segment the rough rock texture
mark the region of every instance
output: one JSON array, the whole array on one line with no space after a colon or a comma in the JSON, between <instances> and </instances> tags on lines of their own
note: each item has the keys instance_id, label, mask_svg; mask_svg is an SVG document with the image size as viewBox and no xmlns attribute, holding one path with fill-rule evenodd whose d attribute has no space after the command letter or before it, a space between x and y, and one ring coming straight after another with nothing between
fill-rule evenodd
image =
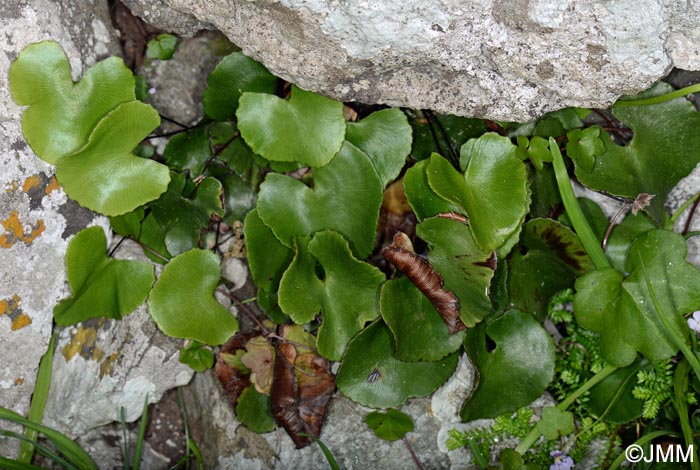
<instances>
[{"instance_id":1,"label":"rough rock texture","mask_svg":"<svg viewBox=\"0 0 700 470\"><path fill-rule=\"evenodd\" d=\"M100 319L92 319L75 326L62 329L58 338L52 376L52 383L46 407L46 424L63 430L72 436L78 436L95 427L117 420L120 407L125 407L126 421L133 421L140 416L146 394L151 403L159 400L164 392L171 388L187 384L193 375L192 369L180 363L178 357L182 342L167 337L159 331L143 304L137 311L119 321ZM120 247L114 257L146 260L141 250L135 243L126 241Z\"/></svg>"},{"instance_id":2,"label":"rough rock texture","mask_svg":"<svg viewBox=\"0 0 700 470\"><path fill-rule=\"evenodd\" d=\"M322 0L124 0L133 11L147 21L182 34L191 34L198 28L216 26L249 55L261 61L274 73L305 88L343 100L431 109L448 113L505 120L527 121L543 113L568 106L606 107L622 94L640 92L665 75L674 66L694 70L700 69L700 0L677 2L670 0L619 0L590 2L579 0L485 0L466 2L460 0L389 2Z\"/></svg>"},{"instance_id":3,"label":"rough rock texture","mask_svg":"<svg viewBox=\"0 0 700 470\"><path fill-rule=\"evenodd\" d=\"M329 467L319 447L314 444L298 451L284 430L280 428L273 432L261 435L253 433L239 423L211 372L197 375L185 395L194 437L200 443L206 443L206 448L202 448L206 468L211 470L266 469L277 468L321 470ZM402 441L386 442L377 438L364 422L364 418L371 410L353 402L337 393L331 404L329 413L320 439L331 449L341 468L352 470L371 468L397 470L416 467ZM463 372L454 376L444 387L448 391L438 394L439 398L426 398L410 400L400 409L414 419L415 431L406 436L425 469L435 469L448 468L449 462L447 455L440 451L436 440L443 420L434 413L437 405L445 413L447 408L452 408L448 413L458 420L458 411L465 394L462 386L451 387L451 383L465 381L464 374L473 377L473 371L466 360L462 363ZM456 409L449 404L458 402Z\"/></svg>"},{"instance_id":4,"label":"rough rock texture","mask_svg":"<svg viewBox=\"0 0 700 470\"><path fill-rule=\"evenodd\" d=\"M116 52L106 3L99 0L86 0L78 6L71 2L40 0L5 0L0 3L0 84L0 384L0 404L25 415L34 386L39 359L46 350L51 330L53 305L65 294L64 254L69 237L93 220L93 214L66 200L66 196L52 177L53 169L35 156L22 137L20 122L21 109L11 101L7 74L11 63L23 47L32 42L48 39L58 39L65 48L75 73L79 73L104 55ZM9 455L6 441L0 441L0 455Z\"/></svg>"},{"instance_id":5,"label":"rough rock texture","mask_svg":"<svg viewBox=\"0 0 700 470\"><path fill-rule=\"evenodd\" d=\"M52 327L52 309L58 300L68 295L65 273L64 254L72 236L88 225L106 225L106 221L68 199L53 176L53 167L39 160L24 142L20 122L21 110L11 99L7 76L11 62L25 46L32 42L50 39L59 41L67 53L75 79L98 60L120 52L110 21L107 2L100 0L88 0L77 3L54 0L5 0L0 5L0 85L0 405L26 415L33 388L38 364L47 347ZM181 341L168 340L157 330L143 309L121 322L95 321L60 331L45 422L68 434L77 435L97 425L112 421L118 417L119 407L124 405L129 421L139 416L147 393L151 402L158 400L165 390L188 382L193 372L176 360ZM0 439L0 455L15 455L7 441ZM138 256L126 246L120 249L121 256Z\"/></svg>"},{"instance_id":6,"label":"rough rock texture","mask_svg":"<svg viewBox=\"0 0 700 470\"><path fill-rule=\"evenodd\" d=\"M206 86L206 78L218 63L222 57L230 52L230 43L220 34L209 33L179 42L172 59L167 61L154 60L145 62L141 73L146 76L151 95L148 102L157 109L160 113L181 123L190 125L196 123L203 115L202 97ZM179 129L165 122L163 128L167 130Z\"/></svg>"}]
</instances>

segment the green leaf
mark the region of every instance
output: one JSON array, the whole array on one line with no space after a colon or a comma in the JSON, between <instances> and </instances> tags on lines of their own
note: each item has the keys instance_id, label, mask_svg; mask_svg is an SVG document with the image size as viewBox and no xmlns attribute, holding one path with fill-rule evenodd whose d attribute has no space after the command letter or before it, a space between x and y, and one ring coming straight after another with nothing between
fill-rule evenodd
<instances>
[{"instance_id":1,"label":"green leaf","mask_svg":"<svg viewBox=\"0 0 700 470\"><path fill-rule=\"evenodd\" d=\"M267 433L275 430L275 421L270 412L270 397L257 391L253 385L249 385L241 394L236 405L236 416L240 422L253 432L260 433Z\"/></svg>"},{"instance_id":2,"label":"green leaf","mask_svg":"<svg viewBox=\"0 0 700 470\"><path fill-rule=\"evenodd\" d=\"M343 142L346 128L343 113L343 104L313 93L302 90L293 85L290 100L284 100L273 95L261 93L242 93L236 114L241 134L253 151L271 161L292 162L297 161L309 166L318 167L326 165L340 149Z\"/></svg>"},{"instance_id":3,"label":"green leaf","mask_svg":"<svg viewBox=\"0 0 700 470\"><path fill-rule=\"evenodd\" d=\"M395 441L403 438L405 434L414 430L414 424L410 416L390 407L385 413L374 411L368 414L364 420L368 427L374 431L378 438L388 441Z\"/></svg>"},{"instance_id":4,"label":"green leaf","mask_svg":"<svg viewBox=\"0 0 700 470\"><path fill-rule=\"evenodd\" d=\"M516 156L517 147L504 137L491 133L469 141L461 149L461 163L466 172L461 176L447 161L436 156L431 157L427 170L429 184L436 193L447 200L463 207L463 211L470 219L472 232L477 243L484 251L492 251L502 246L520 228L529 207L528 183L526 167Z\"/></svg>"},{"instance_id":5,"label":"green leaf","mask_svg":"<svg viewBox=\"0 0 700 470\"><path fill-rule=\"evenodd\" d=\"M546 114L537 120L533 135L548 138L549 136L558 137L566 134L569 130L583 126L582 120L591 110L578 108L565 108L554 112Z\"/></svg>"},{"instance_id":6,"label":"green leaf","mask_svg":"<svg viewBox=\"0 0 700 470\"><path fill-rule=\"evenodd\" d=\"M165 267L149 297L148 304L151 315L156 323L163 332L171 337L192 339L212 346L222 344L238 330L238 322L230 312L215 300L213 293L220 279L219 258L212 252L196 249L192 249L172 259Z\"/></svg>"},{"instance_id":7,"label":"green leaf","mask_svg":"<svg viewBox=\"0 0 700 470\"><path fill-rule=\"evenodd\" d=\"M238 106L241 95L246 92L273 93L276 78L261 64L246 56L241 52L235 52L222 59L207 79L207 87L203 97L205 113L214 120L221 121L233 116Z\"/></svg>"},{"instance_id":8,"label":"green leaf","mask_svg":"<svg viewBox=\"0 0 700 470\"><path fill-rule=\"evenodd\" d=\"M460 318L468 328L473 326L488 314L492 307L489 295L489 288L496 266L496 256L492 253L485 253L476 244L468 226L458 221L435 217L423 221L416 228L416 234L429 245L430 249L428 256L431 266L442 276L444 281L443 288L453 292L458 298L460 305Z\"/></svg>"},{"instance_id":9,"label":"green leaf","mask_svg":"<svg viewBox=\"0 0 700 470\"><path fill-rule=\"evenodd\" d=\"M282 244L277 240L269 227L262 222L257 209L252 211L246 216L244 224L245 237L248 254L248 262L253 280L258 289L262 289L268 292L276 292L282 275L289 265L293 256L293 251Z\"/></svg>"},{"instance_id":10,"label":"green leaf","mask_svg":"<svg viewBox=\"0 0 700 470\"><path fill-rule=\"evenodd\" d=\"M209 137L209 130L210 126L199 126L178 134L172 137L165 148L163 155L169 167L172 169L180 171L189 171L191 177L195 177L201 175L207 162L214 156L210 146Z\"/></svg>"},{"instance_id":11,"label":"green leaf","mask_svg":"<svg viewBox=\"0 0 700 470\"><path fill-rule=\"evenodd\" d=\"M657 104L646 106L613 106L613 114L634 131L634 138L624 147L616 145L607 133L600 130L599 141L605 150L600 153L600 146L570 138L567 152L576 163L576 175L581 182L593 189L606 191L619 196L634 198L642 192L656 195L647 211L660 223L665 213L664 204L669 191L696 166L700 159L696 149L700 147L700 115L691 102L683 97ZM652 96L667 93L672 89L670 85L660 82L642 96Z\"/></svg>"},{"instance_id":12,"label":"green leaf","mask_svg":"<svg viewBox=\"0 0 700 470\"><path fill-rule=\"evenodd\" d=\"M171 177L171 182L166 193L159 199L150 205L151 211L142 224L141 241L152 248L164 255L177 255L197 246L200 240L201 230L207 228L212 214L223 215L224 211L221 204L221 183L214 178L208 177L203 179L195 189L188 181L185 175L172 172Z\"/></svg>"},{"instance_id":13,"label":"green leaf","mask_svg":"<svg viewBox=\"0 0 700 470\"><path fill-rule=\"evenodd\" d=\"M83 230L76 235L69 245L66 255L67 276L73 296L62 300L56 305L53 312L56 323L61 326L70 325L92 318L101 317L120 319L131 312L144 302L154 281L153 265L143 262L128 260L117 260L108 257L106 253L106 238L102 227L95 226Z\"/></svg>"},{"instance_id":14,"label":"green leaf","mask_svg":"<svg viewBox=\"0 0 700 470\"><path fill-rule=\"evenodd\" d=\"M146 54L149 59L170 60L174 54L177 41L175 36L168 34L159 34L156 39L148 40Z\"/></svg>"},{"instance_id":15,"label":"green leaf","mask_svg":"<svg viewBox=\"0 0 700 470\"><path fill-rule=\"evenodd\" d=\"M532 219L525 224L521 235L520 248L512 253L508 261L509 273L508 277L510 297L514 307L534 315L540 319L544 319L549 301L554 294L564 289L573 287L576 278L586 271L593 269L594 265L586 253L577 236L571 229L551 219Z\"/></svg>"},{"instance_id":16,"label":"green leaf","mask_svg":"<svg viewBox=\"0 0 700 470\"><path fill-rule=\"evenodd\" d=\"M204 372L204 371L212 368L214 363L214 356L213 352L202 344L196 341L192 341L189 345L181 349L179 355L179 362L187 365L195 371L198 372Z\"/></svg>"},{"instance_id":17,"label":"green leaf","mask_svg":"<svg viewBox=\"0 0 700 470\"><path fill-rule=\"evenodd\" d=\"M604 134L603 130L597 127L592 127L585 129L577 129L570 132L567 137L567 153L585 172L591 172L595 165L597 157L605 153L605 146L601 137L601 133Z\"/></svg>"},{"instance_id":18,"label":"green leaf","mask_svg":"<svg viewBox=\"0 0 700 470\"><path fill-rule=\"evenodd\" d=\"M439 361L431 362L401 362L393 356L391 336L390 331L383 322L377 321L358 334L349 344L338 372L336 382L339 390L347 397L363 405L376 408L384 408L398 406L405 402L407 398L425 396L431 393L446 381L455 371L458 361L458 353L454 353Z\"/></svg>"},{"instance_id":19,"label":"green leaf","mask_svg":"<svg viewBox=\"0 0 700 470\"><path fill-rule=\"evenodd\" d=\"M133 154L134 148L154 129L159 125L159 114L150 106L138 101L131 101L120 105L111 111L99 122L90 136L88 143L78 151L60 159L57 163L56 175L66 191L67 195L82 205L99 213L110 216L121 215L159 197L166 189L170 179L167 167L152 160L140 158Z\"/></svg>"},{"instance_id":20,"label":"green leaf","mask_svg":"<svg viewBox=\"0 0 700 470\"><path fill-rule=\"evenodd\" d=\"M554 376L555 348L550 336L531 315L515 310L510 310L487 325L481 324L466 333L465 346L470 360L478 370L479 379L476 387L462 407L461 416L463 421L470 421L483 418L492 418L515 410L530 403L540 396ZM487 337L495 344L494 350L487 346Z\"/></svg>"},{"instance_id":21,"label":"green leaf","mask_svg":"<svg viewBox=\"0 0 700 470\"><path fill-rule=\"evenodd\" d=\"M526 465L524 461L523 456L513 449L509 448L504 448L501 452L499 459L500 467L504 470L537 470L541 468L532 463Z\"/></svg>"},{"instance_id":22,"label":"green leaf","mask_svg":"<svg viewBox=\"0 0 700 470\"><path fill-rule=\"evenodd\" d=\"M575 431L574 418L573 412L563 411L554 406L548 406L543 409L541 420L537 422L536 427L544 436L548 440L554 440L572 433Z\"/></svg>"},{"instance_id":23,"label":"green leaf","mask_svg":"<svg viewBox=\"0 0 700 470\"><path fill-rule=\"evenodd\" d=\"M146 77L139 75L134 75L135 87L135 98L140 101L145 101L150 97L149 91L148 93L149 88Z\"/></svg>"},{"instance_id":24,"label":"green leaf","mask_svg":"<svg viewBox=\"0 0 700 470\"><path fill-rule=\"evenodd\" d=\"M454 149L458 149L469 139L478 137L487 131L482 119L467 118L458 116L433 114L432 129L429 121L425 116L409 110L408 112L411 116L410 123L413 129L414 138L411 154L417 160L427 159L433 152L448 154L450 146ZM440 126L444 129L449 143L441 131ZM438 143L437 147L435 139Z\"/></svg>"},{"instance_id":25,"label":"green leaf","mask_svg":"<svg viewBox=\"0 0 700 470\"><path fill-rule=\"evenodd\" d=\"M612 266L619 271L625 272L625 265L631 244L640 236L657 227L651 218L643 212L640 212L636 215L628 214L620 224L614 227L609 237L606 249L606 254L609 259Z\"/></svg>"},{"instance_id":26,"label":"green leaf","mask_svg":"<svg viewBox=\"0 0 700 470\"><path fill-rule=\"evenodd\" d=\"M354 254L359 258L366 258L372 251L376 234L376 225L383 196L381 183L368 157L362 152L351 144L346 142L336 157L326 166L314 170L313 190L297 179L273 173L269 174L260 188L257 209L260 217L282 243L291 248L295 237L307 236L322 230L335 230L344 236L349 242Z\"/></svg>"},{"instance_id":27,"label":"green leaf","mask_svg":"<svg viewBox=\"0 0 700 470\"><path fill-rule=\"evenodd\" d=\"M347 124L346 139L369 156L380 178L383 187L398 176L405 163L411 149L412 135L412 130L404 113L394 108L381 110L373 113L359 122Z\"/></svg>"},{"instance_id":28,"label":"green leaf","mask_svg":"<svg viewBox=\"0 0 700 470\"><path fill-rule=\"evenodd\" d=\"M521 160L530 159L537 170L540 171L544 168L543 162L552 162L552 155L549 150L549 145L548 141L541 137L536 136L529 139L523 136L518 136L517 140L518 146L516 153Z\"/></svg>"},{"instance_id":29,"label":"green leaf","mask_svg":"<svg viewBox=\"0 0 700 470\"><path fill-rule=\"evenodd\" d=\"M375 319L379 314L377 300L380 285L386 280L384 274L376 268L353 257L348 244L338 233L330 231L317 232L306 247L306 240L298 239L294 259L281 280L279 290L279 306L298 324L309 323L321 309L323 313L323 321L317 334L317 347L320 354L331 360L340 360L348 342L367 322ZM324 276L319 278L316 272L316 262L320 265Z\"/></svg>"},{"instance_id":30,"label":"green leaf","mask_svg":"<svg viewBox=\"0 0 700 470\"><path fill-rule=\"evenodd\" d=\"M113 230L118 234L125 237L132 237L138 240L141 230L141 222L143 221L145 214L145 207L140 207L132 211L122 215L109 218L110 224Z\"/></svg>"},{"instance_id":31,"label":"green leaf","mask_svg":"<svg viewBox=\"0 0 700 470\"><path fill-rule=\"evenodd\" d=\"M434 216L439 214L452 212L459 213L463 210L458 204L454 204L444 199L432 190L428 182L427 168L430 160L424 160L419 162L408 170L404 177L404 191L409 204L419 220ZM436 158L441 158L436 154Z\"/></svg>"},{"instance_id":32,"label":"green leaf","mask_svg":"<svg viewBox=\"0 0 700 470\"><path fill-rule=\"evenodd\" d=\"M683 315L689 312L700 309L700 271L685 260L687 249L686 243L681 235L663 230L650 230L635 240L630 247L625 269L630 274L626 276L611 268L593 271L579 278L576 283L577 294L574 300L574 311L579 325L601 334L601 354L608 363L620 367L631 365L639 351L652 362L663 360L675 355L678 349L667 333L664 323L658 315L667 315L666 319L675 334L683 338L688 338L688 327ZM664 312L657 312L648 290L642 265L646 268L650 281Z\"/></svg>"},{"instance_id":33,"label":"green leaf","mask_svg":"<svg viewBox=\"0 0 700 470\"><path fill-rule=\"evenodd\" d=\"M602 417L606 422L620 424L629 422L642 416L644 402L633 397L632 391L637 385L636 374L649 362L638 358L629 366L618 369L603 380L590 390L585 405L595 416Z\"/></svg>"},{"instance_id":34,"label":"green leaf","mask_svg":"<svg viewBox=\"0 0 700 470\"><path fill-rule=\"evenodd\" d=\"M37 155L46 162L55 164L63 157L77 150L83 146L98 123L107 113L121 103L135 99L133 75L120 58L114 57L101 61L90 68L78 83L72 83L70 65L60 45L52 40L28 45L20 54L9 70L10 88L14 101L21 106L30 106L24 112L22 119L23 132L27 141Z\"/></svg>"},{"instance_id":35,"label":"green leaf","mask_svg":"<svg viewBox=\"0 0 700 470\"><path fill-rule=\"evenodd\" d=\"M428 298L424 295L412 284L407 277L388 281L382 286L380 301L382 317L391 331L396 345L395 354L397 359L408 362L437 360L459 349L464 338L464 330L450 336L447 326L435 309Z\"/></svg>"},{"instance_id":36,"label":"green leaf","mask_svg":"<svg viewBox=\"0 0 700 470\"><path fill-rule=\"evenodd\" d=\"M238 174L233 173L218 178L223 187L225 214L223 217L224 222L230 225L237 220L242 220L256 206L257 193L253 187L242 179Z\"/></svg>"},{"instance_id":37,"label":"green leaf","mask_svg":"<svg viewBox=\"0 0 700 470\"><path fill-rule=\"evenodd\" d=\"M323 281L317 277L316 271L317 261L309 250L310 237L303 237L296 240L293 260L282 276L279 287L279 303L282 311L298 324L305 324L313 320L316 315L320 313L323 303L325 287ZM350 254L351 259L354 260Z\"/></svg>"},{"instance_id":38,"label":"green leaf","mask_svg":"<svg viewBox=\"0 0 700 470\"><path fill-rule=\"evenodd\" d=\"M563 211L563 205L552 166L548 165L541 170L537 171L530 171L529 178L532 191L532 201L530 206L529 217L533 218L544 217L554 218Z\"/></svg>"}]
</instances>

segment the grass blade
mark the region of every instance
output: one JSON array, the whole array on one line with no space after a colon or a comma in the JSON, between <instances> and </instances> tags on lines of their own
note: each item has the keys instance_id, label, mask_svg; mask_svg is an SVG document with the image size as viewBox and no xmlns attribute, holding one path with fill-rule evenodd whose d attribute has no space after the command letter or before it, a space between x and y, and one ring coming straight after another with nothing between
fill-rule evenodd
<instances>
[{"instance_id":1,"label":"grass blade","mask_svg":"<svg viewBox=\"0 0 700 470\"><path fill-rule=\"evenodd\" d=\"M28 414L28 420L37 424L41 424L48 394L50 385L54 350L55 348L55 335L52 335L46 352L42 357L40 361L35 385ZM17 462L27 464L31 462L34 452L34 441L35 443L39 432L26 426L24 434L27 439L22 441L20 445Z\"/></svg>"},{"instance_id":2,"label":"grass blade","mask_svg":"<svg viewBox=\"0 0 700 470\"><path fill-rule=\"evenodd\" d=\"M0 407L0 419L2 419L31 428L43 434L55 445L56 449L60 452L74 465L82 470L98 470L98 466L90 456L74 441L63 434L55 430L39 424L32 422L18 414L4 407Z\"/></svg>"},{"instance_id":3,"label":"grass blade","mask_svg":"<svg viewBox=\"0 0 700 470\"><path fill-rule=\"evenodd\" d=\"M25 463L21 463L15 460L7 458L0 456L0 468L7 470L47 470L43 467L39 467Z\"/></svg>"},{"instance_id":4,"label":"grass blade","mask_svg":"<svg viewBox=\"0 0 700 470\"><path fill-rule=\"evenodd\" d=\"M325 444L322 440L311 435L303 433L299 433L300 435L308 437L314 440L318 444L322 451L328 463L331 470L340 470L340 466L338 464L329 448Z\"/></svg>"},{"instance_id":5,"label":"grass blade","mask_svg":"<svg viewBox=\"0 0 700 470\"><path fill-rule=\"evenodd\" d=\"M68 469L75 469L75 467L50 449L42 444L34 441L31 441L39 454L47 458ZM0 435L7 437L13 437L22 441L23 442L28 442L29 440L26 436L10 431L0 430ZM26 463L17 461L17 462L26 465Z\"/></svg>"},{"instance_id":6,"label":"grass blade","mask_svg":"<svg viewBox=\"0 0 700 470\"><path fill-rule=\"evenodd\" d=\"M178 403L180 407L182 416L187 447L186 455L184 459L184 464L186 469L189 469L190 456L194 456L197 462L199 470L203 469L203 461L201 453L195 441L190 436L188 415L181 387L177 388L178 396Z\"/></svg>"},{"instance_id":7,"label":"grass blade","mask_svg":"<svg viewBox=\"0 0 700 470\"><path fill-rule=\"evenodd\" d=\"M122 439L123 443L122 450L123 470L130 470L130 454L128 438L128 433L126 425L125 413L125 409L122 405L120 408L120 425L122 433Z\"/></svg>"},{"instance_id":8,"label":"grass blade","mask_svg":"<svg viewBox=\"0 0 700 470\"><path fill-rule=\"evenodd\" d=\"M201 470L203 469L203 461L202 456L197 444L193 439L189 438L187 442L188 442L188 447L189 451L193 454L198 465L198 469Z\"/></svg>"},{"instance_id":9,"label":"grass blade","mask_svg":"<svg viewBox=\"0 0 700 470\"><path fill-rule=\"evenodd\" d=\"M145 436L147 424L148 406L148 396L147 393L144 402L141 418L139 432L134 453L133 470L139 470L142 456L142 452Z\"/></svg>"},{"instance_id":10,"label":"grass blade","mask_svg":"<svg viewBox=\"0 0 700 470\"><path fill-rule=\"evenodd\" d=\"M700 470L700 463L697 458L696 448L693 436L693 430L690 421L688 411L688 403L686 398L689 386L689 375L690 369L688 361L686 360L679 363L674 373L674 393L672 399L673 404L678 414L685 442L687 448L691 449L694 455L691 459L691 466L693 470Z\"/></svg>"},{"instance_id":11,"label":"grass blade","mask_svg":"<svg viewBox=\"0 0 700 470\"><path fill-rule=\"evenodd\" d=\"M553 160L552 162L556 180L565 209L584 248L594 263L597 268L611 267L606 256L598 242L579 205L572 188L570 179L560 151L558 145L554 139L550 136L549 141L549 145Z\"/></svg>"}]
</instances>

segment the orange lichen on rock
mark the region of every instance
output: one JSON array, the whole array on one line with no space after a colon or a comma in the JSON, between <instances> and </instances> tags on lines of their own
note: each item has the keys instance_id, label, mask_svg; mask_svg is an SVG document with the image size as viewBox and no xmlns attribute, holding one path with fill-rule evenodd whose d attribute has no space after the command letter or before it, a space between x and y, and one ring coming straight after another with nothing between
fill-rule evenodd
<instances>
[{"instance_id":1,"label":"orange lichen on rock","mask_svg":"<svg viewBox=\"0 0 700 470\"><path fill-rule=\"evenodd\" d=\"M99 372L99 376L101 380L105 375L111 376L113 371L113 367L120 355L116 352L111 354L100 363Z\"/></svg>"},{"instance_id":2,"label":"orange lichen on rock","mask_svg":"<svg viewBox=\"0 0 700 470\"><path fill-rule=\"evenodd\" d=\"M24 228L20 220L18 212L16 210L11 212L8 218L0 222L4 228L4 233L0 237L0 248L8 249L15 245L16 242L20 241L27 245L31 244L45 229L45 224L40 218L35 224L31 225L31 230L26 234Z\"/></svg>"},{"instance_id":3,"label":"orange lichen on rock","mask_svg":"<svg viewBox=\"0 0 700 470\"><path fill-rule=\"evenodd\" d=\"M77 327L77 330L68 344L63 347L62 353L67 363L77 354L78 354L87 360L100 361L105 357L105 352L96 345L98 338L98 330L94 327L85 327L81 325Z\"/></svg>"},{"instance_id":4,"label":"orange lichen on rock","mask_svg":"<svg viewBox=\"0 0 700 470\"><path fill-rule=\"evenodd\" d=\"M13 298L0 300L0 316L6 315L9 316L12 321L11 328L12 331L16 331L29 325L32 321L30 317L20 309L21 298L16 293L11 297Z\"/></svg>"},{"instance_id":5,"label":"orange lichen on rock","mask_svg":"<svg viewBox=\"0 0 700 470\"><path fill-rule=\"evenodd\" d=\"M11 326L11 330L15 331L25 327L29 325L32 322L30 317L24 313L21 313L14 319Z\"/></svg>"},{"instance_id":6,"label":"orange lichen on rock","mask_svg":"<svg viewBox=\"0 0 700 470\"><path fill-rule=\"evenodd\" d=\"M32 188L37 187L41 184L41 179L39 175L33 175L28 177L27 177L22 187L22 191L26 193L32 189Z\"/></svg>"},{"instance_id":7,"label":"orange lichen on rock","mask_svg":"<svg viewBox=\"0 0 700 470\"><path fill-rule=\"evenodd\" d=\"M45 189L45 194L48 195L52 192L60 189L60 185L58 181L55 176L52 176L47 185Z\"/></svg>"}]
</instances>

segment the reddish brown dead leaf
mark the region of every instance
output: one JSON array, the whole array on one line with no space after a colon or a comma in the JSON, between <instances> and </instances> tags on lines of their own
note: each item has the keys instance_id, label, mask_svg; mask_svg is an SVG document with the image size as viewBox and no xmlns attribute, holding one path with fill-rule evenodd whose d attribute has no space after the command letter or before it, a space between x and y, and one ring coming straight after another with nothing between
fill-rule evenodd
<instances>
[{"instance_id":1,"label":"reddish brown dead leaf","mask_svg":"<svg viewBox=\"0 0 700 470\"><path fill-rule=\"evenodd\" d=\"M278 423L283 426L295 444L298 449L312 443L312 438L300 435L305 434L319 438L327 412L329 403L335 388L335 378L330 371L330 362L314 352L308 352L298 353L294 345L280 341L275 345L276 355L274 366L274 377L271 390L271 410ZM281 332L284 337L284 326Z\"/></svg>"},{"instance_id":2,"label":"reddish brown dead leaf","mask_svg":"<svg viewBox=\"0 0 700 470\"><path fill-rule=\"evenodd\" d=\"M382 250L383 256L388 260L400 271L429 299L448 327L451 335L467 328L459 317L459 301L453 292L443 289L443 278L430 264L427 260L419 256L413 251L413 247L407 235L399 231L394 237L392 244Z\"/></svg>"},{"instance_id":3,"label":"reddish brown dead leaf","mask_svg":"<svg viewBox=\"0 0 700 470\"><path fill-rule=\"evenodd\" d=\"M224 389L227 398L232 407L236 407L238 399L243 390L250 385L250 375L241 373L238 369L228 364L224 359L222 355L227 354L235 355L238 350L245 350L245 346L250 339L259 335L256 333L249 333L245 334L237 333L223 346L217 358L215 369L216 376L221 383Z\"/></svg>"},{"instance_id":4,"label":"reddish brown dead leaf","mask_svg":"<svg viewBox=\"0 0 700 470\"><path fill-rule=\"evenodd\" d=\"M384 193L382 205L380 211L375 248L373 254L368 261L372 265L376 266L386 273L390 273L393 269L381 253L382 248L391 244L394 234L400 231L405 233L412 239L415 235L415 228L417 220L409 204L405 195L403 185L403 177L388 186Z\"/></svg>"}]
</instances>

